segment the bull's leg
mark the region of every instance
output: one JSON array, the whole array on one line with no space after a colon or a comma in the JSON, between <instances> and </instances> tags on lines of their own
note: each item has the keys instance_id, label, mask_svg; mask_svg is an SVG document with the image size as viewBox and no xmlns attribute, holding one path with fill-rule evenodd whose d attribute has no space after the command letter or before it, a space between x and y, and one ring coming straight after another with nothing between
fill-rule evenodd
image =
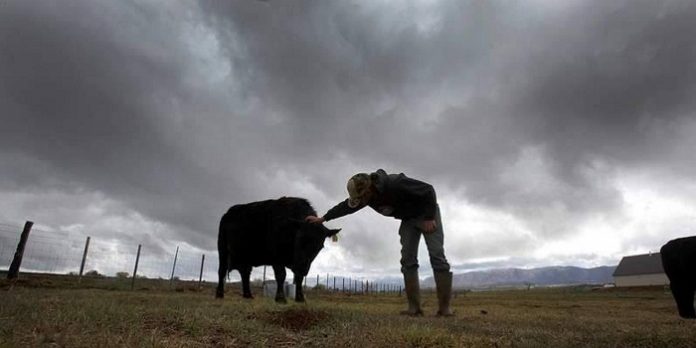
<instances>
[{"instance_id":1,"label":"bull's leg","mask_svg":"<svg viewBox=\"0 0 696 348\"><path fill-rule=\"evenodd\" d=\"M220 256L219 268L218 272L219 280L218 285L216 291L216 298L220 298L220 299L224 298L224 294L225 280L227 273L227 264L224 257Z\"/></svg>"},{"instance_id":2,"label":"bull's leg","mask_svg":"<svg viewBox=\"0 0 696 348\"><path fill-rule=\"evenodd\" d=\"M244 298L253 299L253 296L251 292L250 285L250 276L252 268L251 266L243 266L239 268L239 269L242 281L242 285L243 295Z\"/></svg>"},{"instance_id":3,"label":"bull's leg","mask_svg":"<svg viewBox=\"0 0 696 348\"><path fill-rule=\"evenodd\" d=\"M217 288L215 291L215 298L224 298L225 296L225 278L227 271L221 265L219 269L218 270L218 283Z\"/></svg>"},{"instance_id":4,"label":"bull's leg","mask_svg":"<svg viewBox=\"0 0 696 348\"><path fill-rule=\"evenodd\" d=\"M295 301L298 302L305 302L305 298L304 297L302 284L303 284L304 277L300 275L296 274L294 276L294 282L296 291L295 294Z\"/></svg>"},{"instance_id":5,"label":"bull's leg","mask_svg":"<svg viewBox=\"0 0 696 348\"><path fill-rule=\"evenodd\" d=\"M670 283L671 290L677 304L679 315L683 318L687 318L691 319L696 318L696 312L694 306L694 286L686 282L682 282L678 281Z\"/></svg>"},{"instance_id":6,"label":"bull's leg","mask_svg":"<svg viewBox=\"0 0 696 348\"><path fill-rule=\"evenodd\" d=\"M284 286L286 275L286 271L284 265L272 265L273 268L277 285L277 288L275 300L277 303L281 303L285 304L287 301L284 292Z\"/></svg>"}]
</instances>

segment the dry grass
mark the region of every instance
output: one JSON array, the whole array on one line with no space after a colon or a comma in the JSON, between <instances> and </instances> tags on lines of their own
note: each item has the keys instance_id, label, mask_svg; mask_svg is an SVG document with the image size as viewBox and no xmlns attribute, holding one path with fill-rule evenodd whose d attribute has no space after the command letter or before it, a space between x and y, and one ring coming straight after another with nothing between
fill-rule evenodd
<instances>
[{"instance_id":1,"label":"dry grass","mask_svg":"<svg viewBox=\"0 0 696 348\"><path fill-rule=\"evenodd\" d=\"M203 291L121 290L119 285L86 289L36 286L28 283L20 284L10 291L0 282L2 297L0 304L0 346L19 347L45 346L66 347L141 347L242 347L329 346L352 347L671 347L693 347L696 343L696 322L679 319L670 295L661 289L593 291L586 288L540 289L528 291L482 292L457 296L453 303L458 315L452 319L433 317L436 301L433 294L425 294L424 304L429 316L414 318L397 315L406 299L393 295L355 296L308 292L308 304L277 305L270 299L259 297L253 300L243 300L232 288L225 300L215 300L209 287Z\"/></svg>"}]
</instances>

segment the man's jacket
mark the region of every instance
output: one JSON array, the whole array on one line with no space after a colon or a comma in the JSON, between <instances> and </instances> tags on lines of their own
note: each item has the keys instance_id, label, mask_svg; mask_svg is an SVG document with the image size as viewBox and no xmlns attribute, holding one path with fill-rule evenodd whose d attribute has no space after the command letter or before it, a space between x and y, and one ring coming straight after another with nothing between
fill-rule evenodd
<instances>
[{"instance_id":1,"label":"man's jacket","mask_svg":"<svg viewBox=\"0 0 696 348\"><path fill-rule=\"evenodd\" d=\"M379 169L375 172L370 174L370 178L376 189L367 203L351 208L348 204L348 199L338 204L332 208L324 215L324 219L327 221L351 214L365 207L369 206L380 214L400 219L421 218L425 220L433 220L436 214L437 204L435 190L430 184L408 177L402 173L398 174L387 174L383 169Z\"/></svg>"}]
</instances>

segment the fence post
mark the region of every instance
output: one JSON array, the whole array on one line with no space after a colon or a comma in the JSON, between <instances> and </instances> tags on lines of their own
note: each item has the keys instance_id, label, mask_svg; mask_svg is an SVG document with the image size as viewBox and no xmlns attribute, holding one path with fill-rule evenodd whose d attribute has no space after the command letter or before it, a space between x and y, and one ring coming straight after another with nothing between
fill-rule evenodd
<instances>
[{"instance_id":1,"label":"fence post","mask_svg":"<svg viewBox=\"0 0 696 348\"><path fill-rule=\"evenodd\" d=\"M199 279L198 286L199 290L201 288L202 278L204 266L205 258L205 254L203 254L201 263Z\"/></svg>"},{"instance_id":2,"label":"fence post","mask_svg":"<svg viewBox=\"0 0 696 348\"><path fill-rule=\"evenodd\" d=\"M170 289L172 285L175 272L175 269L177 261L178 256L179 246L177 246L175 254L175 258L174 258L172 270L170 278Z\"/></svg>"},{"instance_id":3,"label":"fence post","mask_svg":"<svg viewBox=\"0 0 696 348\"><path fill-rule=\"evenodd\" d=\"M345 277L342 277L342 292L345 292Z\"/></svg>"},{"instance_id":4,"label":"fence post","mask_svg":"<svg viewBox=\"0 0 696 348\"><path fill-rule=\"evenodd\" d=\"M265 264L263 270L262 289L265 285L266 277L266 273L267 267Z\"/></svg>"},{"instance_id":5,"label":"fence post","mask_svg":"<svg viewBox=\"0 0 696 348\"><path fill-rule=\"evenodd\" d=\"M25 247L30 231L33 225L33 221L26 221L24 228L21 234L20 240L17 247L14 257L7 274L7 279L16 279L18 276L20 267L22 260Z\"/></svg>"},{"instance_id":6,"label":"fence post","mask_svg":"<svg viewBox=\"0 0 696 348\"><path fill-rule=\"evenodd\" d=\"M334 275L333 280L333 289L331 290L335 291L336 289L336 278Z\"/></svg>"},{"instance_id":7,"label":"fence post","mask_svg":"<svg viewBox=\"0 0 696 348\"><path fill-rule=\"evenodd\" d=\"M329 273L327 273L326 280L326 289L328 292L329 286Z\"/></svg>"},{"instance_id":8,"label":"fence post","mask_svg":"<svg viewBox=\"0 0 696 348\"><path fill-rule=\"evenodd\" d=\"M90 236L87 236L84 250L80 268L79 272L78 283L80 283L82 277L88 251L90 240Z\"/></svg>"},{"instance_id":9,"label":"fence post","mask_svg":"<svg viewBox=\"0 0 696 348\"><path fill-rule=\"evenodd\" d=\"M317 275L316 286L315 286L317 289L318 291L318 287L320 279L320 275L318 273Z\"/></svg>"},{"instance_id":10,"label":"fence post","mask_svg":"<svg viewBox=\"0 0 696 348\"><path fill-rule=\"evenodd\" d=\"M133 274L131 288L132 291L134 289L134 285L137 274L139 259L141 251L141 244L139 244L138 247L134 269Z\"/></svg>"}]
</instances>

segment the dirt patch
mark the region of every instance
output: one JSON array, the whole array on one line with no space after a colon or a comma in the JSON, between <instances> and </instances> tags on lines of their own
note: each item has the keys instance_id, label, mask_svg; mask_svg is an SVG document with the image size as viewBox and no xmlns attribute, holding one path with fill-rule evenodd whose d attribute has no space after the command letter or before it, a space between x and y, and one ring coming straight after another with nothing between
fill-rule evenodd
<instances>
[{"instance_id":1,"label":"dirt patch","mask_svg":"<svg viewBox=\"0 0 696 348\"><path fill-rule=\"evenodd\" d=\"M308 330L321 323L326 321L331 316L328 312L320 310L301 308L279 311L269 312L261 318L267 322L295 332Z\"/></svg>"}]
</instances>

